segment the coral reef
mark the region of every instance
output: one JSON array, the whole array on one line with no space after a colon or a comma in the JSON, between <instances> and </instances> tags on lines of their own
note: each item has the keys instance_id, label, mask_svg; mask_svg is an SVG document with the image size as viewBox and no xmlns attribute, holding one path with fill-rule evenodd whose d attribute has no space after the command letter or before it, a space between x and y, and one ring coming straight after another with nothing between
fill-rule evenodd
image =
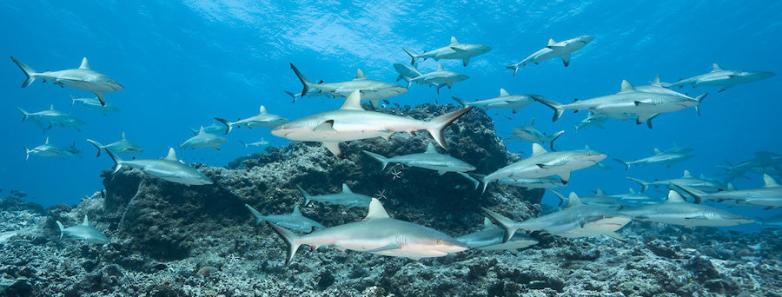
<instances>
[{"instance_id":1,"label":"coral reef","mask_svg":"<svg viewBox=\"0 0 782 297\"><path fill-rule=\"evenodd\" d=\"M342 159L334 157L314 144L294 144L235 161L224 168L195 165L216 182L212 185L187 187L149 178L135 171L103 174L105 190L84 199L76 207L56 206L44 210L15 196L0 199L0 295L12 296L557 296L733 296L743 293L755 296L782 296L781 243L778 230L765 230L759 233L736 233L710 229L688 229L635 222L621 232L627 239L626 243L604 238L570 240L535 234L542 243L526 250L497 252L469 251L446 257L417 261L323 248L316 251L301 249L290 266L284 266L285 246L265 225L257 225L243 204L250 204L263 213L288 213L304 200L294 186L300 185L313 194L338 192L342 183L348 183L354 191L380 197L392 216L458 235L479 229L482 221L479 206L501 207L521 220L539 214L541 193L493 184L483 196L464 178L454 174L439 175L432 171L394 166L381 171L379 163L360 152L367 150L390 156L424 151L429 135L396 134L389 140L377 139L344 143ZM474 110L447 128L448 153L478 167L477 173L489 172L515 160L495 134L491 120L482 111ZM79 223L84 214L112 239L110 244L98 245L60 239L54 220L70 225ZM305 215L329 226L360 220L366 211L315 204L301 208ZM386 112L424 119L456 108L452 106L425 105L414 107L386 108Z\"/></svg>"}]
</instances>

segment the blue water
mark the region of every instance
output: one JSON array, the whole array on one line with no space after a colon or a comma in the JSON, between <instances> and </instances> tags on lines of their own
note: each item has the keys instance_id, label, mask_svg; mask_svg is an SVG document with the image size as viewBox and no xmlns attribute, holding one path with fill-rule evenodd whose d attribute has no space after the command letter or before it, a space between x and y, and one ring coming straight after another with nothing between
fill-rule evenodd
<instances>
[{"instance_id":1,"label":"blue water","mask_svg":"<svg viewBox=\"0 0 782 297\"><path fill-rule=\"evenodd\" d=\"M519 3L470 4L443 2L382 1L375 4L356 5L242 1L220 1L215 3L162 1L141 4L130 1L27 1L0 2L1 37L0 50L4 56L15 56L39 71L78 67L81 57L87 56L93 69L112 76L126 87L124 91L107 94L107 100L122 110L107 116L70 103L69 96L90 96L84 92L37 83L26 89L19 88L24 76L8 59L0 69L0 115L3 144L0 148L0 188L27 191L31 200L42 204L73 203L102 187L99 173L113 165L107 157L96 158L85 137L108 143L118 139L122 130L145 149L144 158L158 158L191 136L189 129L211 124L214 116L233 118L255 115L261 103L271 112L292 118L337 108L342 101L312 96L294 104L282 91L302 89L287 63L294 62L311 80L339 81L353 78L356 68L362 68L368 78L393 81L397 76L391 64L410 61L401 48L408 47L421 51L446 45L451 35L466 43L484 43L494 48L490 53L473 59L466 69L459 61L443 61L445 68L468 74L471 78L436 97L434 89L415 85L407 94L390 99L402 105L429 102L451 103L452 94L469 99L495 97L502 86L512 93L536 93L563 102L618 92L621 79L644 85L659 73L666 82L707 72L715 61L727 69L782 71L782 1L526 1ZM715 89L687 90L692 96L710 90L700 117L692 109L657 117L654 130L628 122L609 122L605 129L590 129L577 132L571 127L586 115L568 113L558 123L550 123L551 111L538 103L514 115L507 111L490 111L501 136L508 137L510 129L535 118L540 129L549 132L563 128L569 131L558 142L558 149L578 149L587 145L617 158L632 159L648 155L654 147L693 147L696 157L674 167L635 168L626 173L617 162L607 161L612 170L590 169L574 173L569 189L586 195L599 186L610 193L625 192L632 185L624 179L625 174L646 179L679 177L685 169L715 177L719 172L714 165L746 159L759 150L782 152L782 140L779 136L782 89L778 77L742 86L717 94ZM279 146L288 142L270 135L267 130L242 128L231 134L223 150L178 151L180 159L219 167L238 157L258 151L243 148L238 141L255 141L262 137ZM520 60L545 45L549 38L562 40L587 33L596 39L573 57L567 69L557 59L522 69L515 78L503 65ZM55 129L46 133L31 123L21 122L16 106L32 111L45 109L51 104L88 122L82 130ZM24 158L24 148L41 144L46 136L64 147L75 141L83 153L77 158ZM526 155L531 150L526 142L510 141L509 150ZM755 187L761 184L760 175L737 181L737 187ZM434 62L423 62L420 68L433 69Z\"/></svg>"}]
</instances>

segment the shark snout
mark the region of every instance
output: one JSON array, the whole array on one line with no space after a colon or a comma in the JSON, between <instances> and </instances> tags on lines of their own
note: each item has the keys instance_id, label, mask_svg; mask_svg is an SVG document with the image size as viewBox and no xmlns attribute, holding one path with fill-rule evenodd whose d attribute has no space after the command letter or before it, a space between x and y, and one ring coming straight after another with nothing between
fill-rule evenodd
<instances>
[{"instance_id":1,"label":"shark snout","mask_svg":"<svg viewBox=\"0 0 782 297\"><path fill-rule=\"evenodd\" d=\"M580 41L585 42L583 43L588 43L592 41L593 41L594 37L590 35L584 35L579 37Z\"/></svg>"}]
</instances>

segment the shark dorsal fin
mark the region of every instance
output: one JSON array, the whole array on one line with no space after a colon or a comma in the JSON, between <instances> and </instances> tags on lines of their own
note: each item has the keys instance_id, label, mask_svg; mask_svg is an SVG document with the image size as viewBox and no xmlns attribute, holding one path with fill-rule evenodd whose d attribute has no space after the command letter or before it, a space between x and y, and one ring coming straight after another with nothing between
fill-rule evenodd
<instances>
[{"instance_id":1,"label":"shark dorsal fin","mask_svg":"<svg viewBox=\"0 0 782 297\"><path fill-rule=\"evenodd\" d=\"M490 219L486 217L484 217L483 225L484 229L491 228L494 226L494 225Z\"/></svg>"},{"instance_id":2,"label":"shark dorsal fin","mask_svg":"<svg viewBox=\"0 0 782 297\"><path fill-rule=\"evenodd\" d=\"M267 112L267 111L264 105L260 105L259 110L259 114L266 114Z\"/></svg>"},{"instance_id":3,"label":"shark dorsal fin","mask_svg":"<svg viewBox=\"0 0 782 297\"><path fill-rule=\"evenodd\" d=\"M505 97L510 95L509 94L504 88L500 88L499 92L499 96L501 97Z\"/></svg>"},{"instance_id":4,"label":"shark dorsal fin","mask_svg":"<svg viewBox=\"0 0 782 297\"><path fill-rule=\"evenodd\" d=\"M651 85L655 86L662 87L662 83L660 75L658 73L655 78L651 83Z\"/></svg>"},{"instance_id":5,"label":"shark dorsal fin","mask_svg":"<svg viewBox=\"0 0 782 297\"><path fill-rule=\"evenodd\" d=\"M87 57L83 57L83 58L79 67L79 69L85 70L89 70L90 68L89 63Z\"/></svg>"},{"instance_id":6,"label":"shark dorsal fin","mask_svg":"<svg viewBox=\"0 0 782 297\"><path fill-rule=\"evenodd\" d=\"M731 183L727 183L726 187L728 191L732 191L736 190L735 186Z\"/></svg>"},{"instance_id":7,"label":"shark dorsal fin","mask_svg":"<svg viewBox=\"0 0 782 297\"><path fill-rule=\"evenodd\" d=\"M671 190L670 190L668 194L668 199L667 197L666 203L685 203L684 199L683 198L678 192Z\"/></svg>"},{"instance_id":8,"label":"shark dorsal fin","mask_svg":"<svg viewBox=\"0 0 782 297\"><path fill-rule=\"evenodd\" d=\"M764 173L763 175L764 185L766 187L780 187L780 185L776 182L774 178L769 175Z\"/></svg>"},{"instance_id":9,"label":"shark dorsal fin","mask_svg":"<svg viewBox=\"0 0 782 297\"><path fill-rule=\"evenodd\" d=\"M606 196L604 192L601 188L597 188L595 191L595 196Z\"/></svg>"},{"instance_id":10,"label":"shark dorsal fin","mask_svg":"<svg viewBox=\"0 0 782 297\"><path fill-rule=\"evenodd\" d=\"M366 220L389 218L391 218L390 217L379 200L373 197L369 205L368 213L365 219Z\"/></svg>"},{"instance_id":11,"label":"shark dorsal fin","mask_svg":"<svg viewBox=\"0 0 782 297\"><path fill-rule=\"evenodd\" d=\"M299 206L300 205L295 205L293 210L291 214L295 216L302 216Z\"/></svg>"},{"instance_id":12,"label":"shark dorsal fin","mask_svg":"<svg viewBox=\"0 0 782 297\"><path fill-rule=\"evenodd\" d=\"M343 183L342 186L342 192L345 193L352 193L352 191L349 186L345 183Z\"/></svg>"},{"instance_id":13,"label":"shark dorsal fin","mask_svg":"<svg viewBox=\"0 0 782 297\"><path fill-rule=\"evenodd\" d=\"M437 151L433 143L431 143L431 142L427 144L427 149L426 147L425 153L437 153Z\"/></svg>"},{"instance_id":14,"label":"shark dorsal fin","mask_svg":"<svg viewBox=\"0 0 782 297\"><path fill-rule=\"evenodd\" d=\"M198 134L200 135L205 134L205 130L203 126L200 126Z\"/></svg>"},{"instance_id":15,"label":"shark dorsal fin","mask_svg":"<svg viewBox=\"0 0 782 297\"><path fill-rule=\"evenodd\" d=\"M361 69L357 69L356 74L354 80L362 80L366 79L366 78L362 70Z\"/></svg>"},{"instance_id":16,"label":"shark dorsal fin","mask_svg":"<svg viewBox=\"0 0 782 297\"><path fill-rule=\"evenodd\" d=\"M121 134L121 140L126 140L126 135L125 131L122 131Z\"/></svg>"},{"instance_id":17,"label":"shark dorsal fin","mask_svg":"<svg viewBox=\"0 0 782 297\"><path fill-rule=\"evenodd\" d=\"M662 151L658 148L654 147L656 148L653 148L654 155L655 154L662 154Z\"/></svg>"},{"instance_id":18,"label":"shark dorsal fin","mask_svg":"<svg viewBox=\"0 0 782 297\"><path fill-rule=\"evenodd\" d=\"M691 175L690 171L685 169L683 173L683 178L692 178L692 173Z\"/></svg>"},{"instance_id":19,"label":"shark dorsal fin","mask_svg":"<svg viewBox=\"0 0 782 297\"><path fill-rule=\"evenodd\" d=\"M49 144L49 139L48 135L45 139L44 145L45 144Z\"/></svg>"},{"instance_id":20,"label":"shark dorsal fin","mask_svg":"<svg viewBox=\"0 0 782 297\"><path fill-rule=\"evenodd\" d=\"M83 226L89 226L89 220L87 215L85 215L82 223Z\"/></svg>"},{"instance_id":21,"label":"shark dorsal fin","mask_svg":"<svg viewBox=\"0 0 782 297\"><path fill-rule=\"evenodd\" d=\"M347 97L340 109L343 110L363 110L360 103L361 101L361 95L359 90L355 90Z\"/></svg>"},{"instance_id":22,"label":"shark dorsal fin","mask_svg":"<svg viewBox=\"0 0 782 297\"><path fill-rule=\"evenodd\" d=\"M634 89L634 88L630 82L626 80L622 80L621 85L620 92L626 92L633 91Z\"/></svg>"},{"instance_id":23,"label":"shark dorsal fin","mask_svg":"<svg viewBox=\"0 0 782 297\"><path fill-rule=\"evenodd\" d=\"M178 161L176 154L176 153L173 147L169 148L167 156L164 158L165 160L174 161Z\"/></svg>"},{"instance_id":24,"label":"shark dorsal fin","mask_svg":"<svg viewBox=\"0 0 782 297\"><path fill-rule=\"evenodd\" d=\"M54 107L54 106L55 105L51 104L50 103L49 110L55 110Z\"/></svg>"},{"instance_id":25,"label":"shark dorsal fin","mask_svg":"<svg viewBox=\"0 0 782 297\"><path fill-rule=\"evenodd\" d=\"M575 192L571 192L568 197L568 203L567 208L580 206L583 204L582 203L579 197Z\"/></svg>"},{"instance_id":26,"label":"shark dorsal fin","mask_svg":"<svg viewBox=\"0 0 782 297\"><path fill-rule=\"evenodd\" d=\"M458 41L456 37L455 36L451 36L450 41L450 45L454 45L458 44Z\"/></svg>"},{"instance_id":27,"label":"shark dorsal fin","mask_svg":"<svg viewBox=\"0 0 782 297\"><path fill-rule=\"evenodd\" d=\"M722 69L720 65L716 63L713 63L712 66L712 72L722 71Z\"/></svg>"},{"instance_id":28,"label":"shark dorsal fin","mask_svg":"<svg viewBox=\"0 0 782 297\"><path fill-rule=\"evenodd\" d=\"M441 63L440 65L439 62L436 66L436 71L444 71L444 69Z\"/></svg>"},{"instance_id":29,"label":"shark dorsal fin","mask_svg":"<svg viewBox=\"0 0 782 297\"><path fill-rule=\"evenodd\" d=\"M547 151L541 145L537 143L533 143L532 146L532 156L534 156L546 153Z\"/></svg>"},{"instance_id":30,"label":"shark dorsal fin","mask_svg":"<svg viewBox=\"0 0 782 297\"><path fill-rule=\"evenodd\" d=\"M556 41L552 38L551 37L548 41L547 46L554 46L556 43Z\"/></svg>"},{"instance_id":31,"label":"shark dorsal fin","mask_svg":"<svg viewBox=\"0 0 782 297\"><path fill-rule=\"evenodd\" d=\"M629 189L628 193L632 194L636 194L635 190L633 188L629 188Z\"/></svg>"}]
</instances>

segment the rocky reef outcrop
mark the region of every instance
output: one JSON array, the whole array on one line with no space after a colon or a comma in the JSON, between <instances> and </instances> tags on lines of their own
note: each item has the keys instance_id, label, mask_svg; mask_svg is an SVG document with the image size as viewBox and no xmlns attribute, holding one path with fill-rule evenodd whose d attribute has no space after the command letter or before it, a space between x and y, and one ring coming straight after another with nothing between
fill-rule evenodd
<instances>
[{"instance_id":1,"label":"rocky reef outcrop","mask_svg":"<svg viewBox=\"0 0 782 297\"><path fill-rule=\"evenodd\" d=\"M313 194L338 192L344 182L357 192L380 198L392 216L458 235L480 228L482 218L478 207L502 208L519 220L538 215L542 193L492 184L484 195L462 176L394 165L382 170L378 162L362 153L362 149L389 156L422 152L431 138L427 134L396 134L390 140L376 139L343 143L343 158L334 157L318 145L298 143L237 160L225 167L194 165L215 181L215 185L187 187L149 178L135 171L102 174L105 188L75 206L55 206L44 210L17 197L0 199L0 295L11 296L556 296L734 296L744 293L754 296L780 296L782 277L779 231L765 230L760 233L735 233L709 229L687 229L635 223L622 230L626 243L604 238L568 240L540 235L541 244L525 250L497 252L469 251L446 257L417 261L323 248L313 252L301 248L291 266L284 266L285 244L264 225L257 225L243 204L249 204L266 214L288 213L304 199L296 188L297 184ZM487 114L475 109L446 129L447 153L476 166L478 173L487 173L517 159L506 151ZM99 245L59 239L54 220L73 226L85 215L112 239L108 244ZM303 214L329 226L360 220L366 211L312 203L302 209ZM386 108L384 112L425 119L457 108L452 106L425 105L414 107Z\"/></svg>"}]
</instances>

